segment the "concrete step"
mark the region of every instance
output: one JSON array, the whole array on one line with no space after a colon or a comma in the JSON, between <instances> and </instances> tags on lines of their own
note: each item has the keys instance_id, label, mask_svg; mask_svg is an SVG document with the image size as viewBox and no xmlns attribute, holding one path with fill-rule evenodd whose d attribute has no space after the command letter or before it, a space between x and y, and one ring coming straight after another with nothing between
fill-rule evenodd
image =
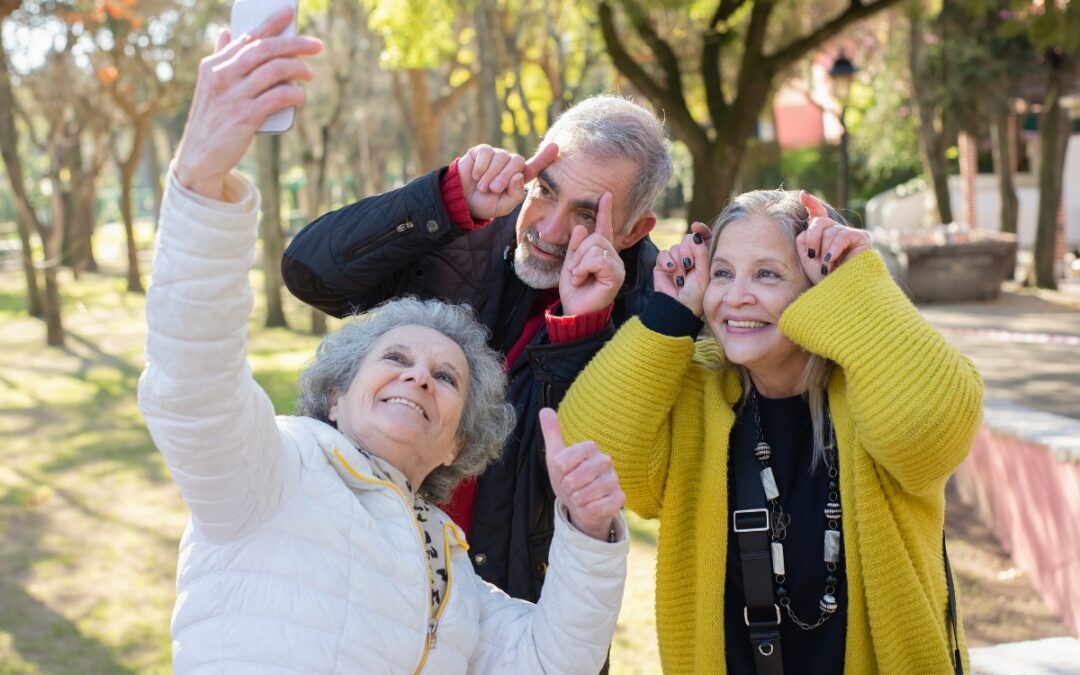
<instances>
[{"instance_id":1,"label":"concrete step","mask_svg":"<svg viewBox=\"0 0 1080 675\"><path fill-rule=\"evenodd\" d=\"M1070 637L1057 637L1038 640L1000 644L995 646L975 648L970 648L970 662L974 675L1080 675L1080 640Z\"/></svg>"}]
</instances>

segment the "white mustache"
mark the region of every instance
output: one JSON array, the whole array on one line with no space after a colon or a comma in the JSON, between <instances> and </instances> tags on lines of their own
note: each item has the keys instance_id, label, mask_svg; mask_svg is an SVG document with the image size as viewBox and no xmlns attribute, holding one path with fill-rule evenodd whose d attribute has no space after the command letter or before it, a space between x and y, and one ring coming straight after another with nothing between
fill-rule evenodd
<instances>
[{"instance_id":1,"label":"white mustache","mask_svg":"<svg viewBox=\"0 0 1080 675\"><path fill-rule=\"evenodd\" d=\"M526 242L534 246L544 252L561 258L565 258L567 250L567 246L561 246L544 242L541 238L536 228L528 228L524 235Z\"/></svg>"}]
</instances>

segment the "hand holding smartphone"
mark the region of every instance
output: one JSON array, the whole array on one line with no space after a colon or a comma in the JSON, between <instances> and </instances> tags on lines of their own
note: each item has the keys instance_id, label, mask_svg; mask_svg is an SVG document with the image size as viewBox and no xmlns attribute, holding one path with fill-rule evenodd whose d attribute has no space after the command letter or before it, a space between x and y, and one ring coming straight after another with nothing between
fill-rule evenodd
<instances>
[{"instance_id":1,"label":"hand holding smartphone","mask_svg":"<svg viewBox=\"0 0 1080 675\"><path fill-rule=\"evenodd\" d=\"M287 36L296 35L296 19L298 8L298 0L234 0L231 15L230 30L233 38L245 33L250 34L271 16L287 7L293 8L293 20L281 34ZM280 134L290 129L294 119L295 107L289 107L270 115L256 132L261 133Z\"/></svg>"}]
</instances>

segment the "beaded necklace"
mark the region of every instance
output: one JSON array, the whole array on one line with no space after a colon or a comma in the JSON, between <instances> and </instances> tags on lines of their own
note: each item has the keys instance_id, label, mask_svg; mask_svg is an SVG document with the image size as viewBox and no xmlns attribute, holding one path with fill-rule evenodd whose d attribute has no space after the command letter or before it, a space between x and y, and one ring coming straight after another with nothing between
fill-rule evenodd
<instances>
[{"instance_id":1,"label":"beaded necklace","mask_svg":"<svg viewBox=\"0 0 1080 675\"><path fill-rule=\"evenodd\" d=\"M785 585L786 580L783 542L792 517L782 510L779 490L771 465L772 449L764 438L760 417L757 390L752 385L751 395L757 438L754 454L763 466L760 475L766 498L770 507L770 544L776 596L779 604L798 627L808 631L820 627L835 613L838 607L835 595L839 581L836 575L841 548L842 532L839 526L841 516L835 435L827 405L825 413L825 438L824 459L826 467L828 498L824 511L827 527L824 534L823 555L825 566L825 589L819 603L820 615L814 623L809 623L799 618L792 609Z\"/></svg>"}]
</instances>

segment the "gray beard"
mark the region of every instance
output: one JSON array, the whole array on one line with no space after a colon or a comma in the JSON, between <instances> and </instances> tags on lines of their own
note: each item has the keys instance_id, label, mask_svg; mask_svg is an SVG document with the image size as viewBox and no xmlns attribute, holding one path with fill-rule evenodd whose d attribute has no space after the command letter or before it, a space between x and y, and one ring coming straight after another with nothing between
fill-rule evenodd
<instances>
[{"instance_id":1,"label":"gray beard","mask_svg":"<svg viewBox=\"0 0 1080 675\"><path fill-rule=\"evenodd\" d=\"M528 244L522 243L515 248L514 263L515 274L528 286L538 290L554 288L558 287L562 264L561 260L556 263L540 260L529 255Z\"/></svg>"}]
</instances>

